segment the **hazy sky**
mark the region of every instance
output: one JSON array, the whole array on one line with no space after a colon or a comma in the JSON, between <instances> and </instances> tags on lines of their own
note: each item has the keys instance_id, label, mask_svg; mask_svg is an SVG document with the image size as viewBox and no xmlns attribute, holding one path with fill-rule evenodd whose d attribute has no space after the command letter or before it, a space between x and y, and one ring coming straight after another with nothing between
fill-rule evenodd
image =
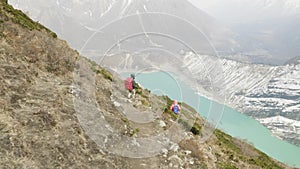
<instances>
[{"instance_id":1,"label":"hazy sky","mask_svg":"<svg viewBox=\"0 0 300 169\"><path fill-rule=\"evenodd\" d=\"M209 14L215 17L219 20L225 22L247 22L258 21L262 20L275 19L281 17L296 17L300 19L300 0L187 0L199 8L203 10Z\"/></svg>"}]
</instances>

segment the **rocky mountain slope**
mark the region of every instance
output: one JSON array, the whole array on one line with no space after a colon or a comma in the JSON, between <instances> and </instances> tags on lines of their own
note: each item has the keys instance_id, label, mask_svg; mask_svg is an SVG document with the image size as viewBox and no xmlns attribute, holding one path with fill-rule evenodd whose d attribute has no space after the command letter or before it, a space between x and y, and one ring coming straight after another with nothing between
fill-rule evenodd
<instances>
[{"instance_id":1,"label":"rocky mountain slope","mask_svg":"<svg viewBox=\"0 0 300 169\"><path fill-rule=\"evenodd\" d=\"M94 63L83 58L75 51L69 48L67 43L56 38L55 34L51 32L38 23L32 21L21 12L13 9L5 0L0 0L0 7L0 89L0 168L290 168L271 159L248 144L229 136L217 130L204 142L200 142L204 122L200 117L196 117L196 113L191 113L196 119L193 127L188 125L184 120L188 112L193 112L188 105L182 104L185 109L180 117L174 116L166 109L168 105L160 104L160 100L166 100L169 105L170 99L149 94L147 90L139 89L136 99L131 102L125 101L125 94L117 87L120 80ZM121 138L125 137L135 140L142 137L150 136L157 132L163 132L171 126L176 126L180 131L185 128L192 129L183 132L186 136L177 143L163 136L170 147L153 156L141 158L131 158L123 154L116 154L117 150L127 147L118 147L117 142L106 142L103 147L94 136L106 132L103 128L93 128L93 135L84 124L96 124L101 127L112 129L118 133ZM74 106L74 98L79 98L89 104L89 91L79 91L79 87L87 85L85 82L73 84L74 77L86 78L88 72L93 72L96 101L103 115L99 118L95 115L95 119L91 118L86 123L82 123L83 117L78 112L79 107ZM133 107L139 110L148 109L150 103L161 108L160 115L151 122L143 124L133 122L120 111L120 103L123 107ZM102 124L99 120L105 117L109 126ZM139 147L135 141L135 147ZM149 144L149 149L153 148Z\"/></svg>"},{"instance_id":2,"label":"rocky mountain slope","mask_svg":"<svg viewBox=\"0 0 300 169\"><path fill-rule=\"evenodd\" d=\"M280 116L285 118L278 118L280 119L286 119L294 120L295 123L289 123L285 120L277 121L285 126L289 126L284 128L280 125L275 125L271 123L264 122L263 124L269 128L276 135L291 142L292 144L300 145L300 132L299 128L296 124L300 117L300 66L299 62L282 66L251 65L249 64L237 64L227 61L226 70L234 70L227 73L225 79L236 79L231 82L227 81L227 87L232 96L230 102L241 111L261 121L265 118Z\"/></svg>"}]
</instances>

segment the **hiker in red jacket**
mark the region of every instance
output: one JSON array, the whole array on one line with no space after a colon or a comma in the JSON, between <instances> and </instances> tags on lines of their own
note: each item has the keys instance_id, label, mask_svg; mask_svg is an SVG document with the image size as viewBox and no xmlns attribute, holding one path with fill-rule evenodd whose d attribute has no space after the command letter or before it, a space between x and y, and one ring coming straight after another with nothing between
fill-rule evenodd
<instances>
[{"instance_id":1,"label":"hiker in red jacket","mask_svg":"<svg viewBox=\"0 0 300 169\"><path fill-rule=\"evenodd\" d=\"M135 98L135 94L136 90L135 92L136 87L135 76L134 74L131 74L130 77L126 78L125 83L125 87L128 91L128 99L133 98Z\"/></svg>"}]
</instances>

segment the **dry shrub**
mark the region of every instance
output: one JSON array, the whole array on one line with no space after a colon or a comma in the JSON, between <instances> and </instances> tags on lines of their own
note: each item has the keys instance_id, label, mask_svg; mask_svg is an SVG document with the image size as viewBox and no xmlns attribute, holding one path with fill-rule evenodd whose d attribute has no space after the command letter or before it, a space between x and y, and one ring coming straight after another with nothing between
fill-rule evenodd
<instances>
[{"instance_id":1,"label":"dry shrub","mask_svg":"<svg viewBox=\"0 0 300 169\"><path fill-rule=\"evenodd\" d=\"M196 158L200 160L201 161L205 160L204 157L203 153L200 149L199 144L198 146L197 141L193 140L189 139L191 140L184 140L179 143L179 144L182 149L189 150L192 152L191 155Z\"/></svg>"}]
</instances>

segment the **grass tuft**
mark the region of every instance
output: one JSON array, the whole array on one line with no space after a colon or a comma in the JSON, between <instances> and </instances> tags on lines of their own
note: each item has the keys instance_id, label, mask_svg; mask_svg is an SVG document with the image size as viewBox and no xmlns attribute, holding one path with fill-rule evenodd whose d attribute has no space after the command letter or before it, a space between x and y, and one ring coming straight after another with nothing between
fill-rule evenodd
<instances>
[{"instance_id":1,"label":"grass tuft","mask_svg":"<svg viewBox=\"0 0 300 169\"><path fill-rule=\"evenodd\" d=\"M47 28L37 22L36 22L31 19L25 14L20 10L15 9L10 5L7 2L7 0L1 0L3 5L1 11L2 14L8 16L8 15L11 16L13 22L14 22L21 25L22 26L30 30L40 30L44 29L45 30L49 33L50 33L53 38L57 38L57 35L53 32L51 31Z\"/></svg>"}]
</instances>

